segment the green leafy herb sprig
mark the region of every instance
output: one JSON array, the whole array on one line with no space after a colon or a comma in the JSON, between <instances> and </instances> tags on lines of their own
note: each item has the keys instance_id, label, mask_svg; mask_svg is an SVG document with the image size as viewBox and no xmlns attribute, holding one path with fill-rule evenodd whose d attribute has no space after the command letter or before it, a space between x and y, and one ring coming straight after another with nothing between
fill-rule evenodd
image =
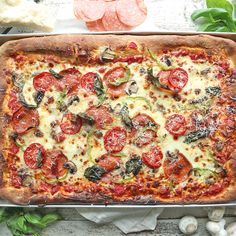
<instances>
[{"instance_id":1,"label":"green leafy herb sprig","mask_svg":"<svg viewBox=\"0 0 236 236\"><path fill-rule=\"evenodd\" d=\"M41 233L44 228L62 218L61 217L61 216L55 212L53 213L42 214L40 211L41 210L27 211L27 209L19 208L0 208L0 223L1 223L5 222L7 226L11 232L13 236L23 236L28 235L39 236L43 235Z\"/></svg>"},{"instance_id":2,"label":"green leafy herb sprig","mask_svg":"<svg viewBox=\"0 0 236 236\"><path fill-rule=\"evenodd\" d=\"M206 0L206 4L207 8L205 9L200 9L193 12L191 16L192 20L195 21L199 19L203 20L199 22L197 31L212 32L236 32L236 1L232 0L232 2L229 0Z\"/></svg>"}]
</instances>

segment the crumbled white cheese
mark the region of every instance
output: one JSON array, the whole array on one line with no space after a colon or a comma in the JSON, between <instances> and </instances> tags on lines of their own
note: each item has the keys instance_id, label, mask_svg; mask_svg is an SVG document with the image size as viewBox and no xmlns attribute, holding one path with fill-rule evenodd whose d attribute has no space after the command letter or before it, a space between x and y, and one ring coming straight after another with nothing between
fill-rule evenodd
<instances>
[{"instance_id":1,"label":"crumbled white cheese","mask_svg":"<svg viewBox=\"0 0 236 236\"><path fill-rule=\"evenodd\" d=\"M37 30L49 32L53 30L55 21L52 17L47 7L41 4L37 4L34 2L29 2L26 0L5 0L1 1L0 2L0 26L8 26L25 27Z\"/></svg>"}]
</instances>

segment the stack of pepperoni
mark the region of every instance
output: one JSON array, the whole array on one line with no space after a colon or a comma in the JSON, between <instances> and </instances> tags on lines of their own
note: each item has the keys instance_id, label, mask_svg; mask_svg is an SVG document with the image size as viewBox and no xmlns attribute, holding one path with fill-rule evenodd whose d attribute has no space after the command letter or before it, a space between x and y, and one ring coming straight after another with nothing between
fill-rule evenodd
<instances>
[{"instance_id":1,"label":"stack of pepperoni","mask_svg":"<svg viewBox=\"0 0 236 236\"><path fill-rule=\"evenodd\" d=\"M125 31L130 30L135 27L141 24L145 21L147 14L147 9L145 5L144 0L74 0L74 13L76 17L86 23L86 25L90 31Z\"/></svg>"}]
</instances>

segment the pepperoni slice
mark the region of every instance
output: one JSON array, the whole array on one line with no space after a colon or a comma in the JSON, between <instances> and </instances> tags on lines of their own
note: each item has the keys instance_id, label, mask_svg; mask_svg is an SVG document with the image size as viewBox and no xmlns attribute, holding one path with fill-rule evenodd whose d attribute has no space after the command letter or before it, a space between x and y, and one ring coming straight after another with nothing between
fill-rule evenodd
<instances>
[{"instance_id":1,"label":"pepperoni slice","mask_svg":"<svg viewBox=\"0 0 236 236\"><path fill-rule=\"evenodd\" d=\"M92 106L86 111L87 115L92 117L95 121L95 124L98 129L102 129L103 128L107 125L111 124L113 121L112 117L111 116L107 107L105 106L95 107L97 106Z\"/></svg>"},{"instance_id":2,"label":"pepperoni slice","mask_svg":"<svg viewBox=\"0 0 236 236\"><path fill-rule=\"evenodd\" d=\"M74 5L74 10L75 16L79 19L81 19L86 22L94 21L98 20L102 18L105 12L106 5L104 1L102 0L95 0L97 1L91 0L75 0Z\"/></svg>"},{"instance_id":3,"label":"pepperoni slice","mask_svg":"<svg viewBox=\"0 0 236 236\"><path fill-rule=\"evenodd\" d=\"M44 92L49 90L56 82L56 80L51 73L47 72L43 72L39 74L34 77L33 81L33 85L36 90Z\"/></svg>"},{"instance_id":4,"label":"pepperoni slice","mask_svg":"<svg viewBox=\"0 0 236 236\"><path fill-rule=\"evenodd\" d=\"M61 130L66 134L73 135L79 132L82 125L82 119L78 116L75 115L71 113L66 113L68 114L63 115L62 121L60 125Z\"/></svg>"},{"instance_id":5,"label":"pepperoni slice","mask_svg":"<svg viewBox=\"0 0 236 236\"><path fill-rule=\"evenodd\" d=\"M137 114L132 120L132 122L135 128L144 127L155 124L155 121L149 116L145 114L141 113Z\"/></svg>"},{"instance_id":6,"label":"pepperoni slice","mask_svg":"<svg viewBox=\"0 0 236 236\"><path fill-rule=\"evenodd\" d=\"M178 138L180 136L184 135L186 131L186 122L185 118L181 115L177 114L174 114L167 118L165 125L165 127L168 131L168 132L174 136L174 138Z\"/></svg>"},{"instance_id":7,"label":"pepperoni slice","mask_svg":"<svg viewBox=\"0 0 236 236\"><path fill-rule=\"evenodd\" d=\"M139 147L142 147L147 145L154 141L154 140L157 136L156 132L154 130L148 129L144 131L138 136L139 137L135 140L135 144Z\"/></svg>"},{"instance_id":8,"label":"pepperoni slice","mask_svg":"<svg viewBox=\"0 0 236 236\"><path fill-rule=\"evenodd\" d=\"M184 88L188 81L188 75L186 71L184 69L180 68L175 68L177 69L172 70L170 76L169 75L168 81L170 85L170 87L171 87L176 91L180 91Z\"/></svg>"},{"instance_id":9,"label":"pepperoni slice","mask_svg":"<svg viewBox=\"0 0 236 236\"><path fill-rule=\"evenodd\" d=\"M105 149L109 152L113 153L120 152L124 147L126 143L126 139L127 135L125 129L121 127L117 126L115 128L114 126L111 130L107 131L104 137L104 143Z\"/></svg>"},{"instance_id":10,"label":"pepperoni slice","mask_svg":"<svg viewBox=\"0 0 236 236\"><path fill-rule=\"evenodd\" d=\"M100 20L90 22L86 22L86 24L87 28L91 31L96 31L94 32L98 31L97 32L105 31L105 28L101 19L98 19Z\"/></svg>"},{"instance_id":11,"label":"pepperoni slice","mask_svg":"<svg viewBox=\"0 0 236 236\"><path fill-rule=\"evenodd\" d=\"M62 90L66 87L68 91L68 93L71 93L77 90L79 84L79 80L81 76L81 75L80 71L74 68L70 68L63 70L58 73L64 77L58 80L59 89Z\"/></svg>"},{"instance_id":12,"label":"pepperoni slice","mask_svg":"<svg viewBox=\"0 0 236 236\"><path fill-rule=\"evenodd\" d=\"M109 95L115 98L120 96L125 95L125 93L126 83L120 84L122 85L116 86L112 85L112 83L116 81L118 78L122 78L125 77L126 71L127 70L123 67L116 67L112 69L111 69L105 73L105 74L103 78L108 88L107 93L111 94Z\"/></svg>"},{"instance_id":13,"label":"pepperoni slice","mask_svg":"<svg viewBox=\"0 0 236 236\"><path fill-rule=\"evenodd\" d=\"M89 72L87 73L81 77L80 82L80 86L88 92L91 93L95 93L94 84L94 82L97 76L97 74L92 72Z\"/></svg>"},{"instance_id":14,"label":"pepperoni slice","mask_svg":"<svg viewBox=\"0 0 236 236\"><path fill-rule=\"evenodd\" d=\"M105 154L101 156L97 161L97 165L105 169L107 171L105 172L110 172L117 168L118 166L119 168L119 164L120 158L118 157L113 156L109 154Z\"/></svg>"},{"instance_id":15,"label":"pepperoni slice","mask_svg":"<svg viewBox=\"0 0 236 236\"><path fill-rule=\"evenodd\" d=\"M39 124L39 115L37 111L37 110L32 109L28 109L24 107L23 107L14 113L12 120L13 129L19 134L23 134L25 132L30 128L37 127Z\"/></svg>"},{"instance_id":16,"label":"pepperoni slice","mask_svg":"<svg viewBox=\"0 0 236 236\"><path fill-rule=\"evenodd\" d=\"M134 27L139 25L143 23L145 20L147 15L144 11L140 9L140 6L141 4L138 5L136 0L129 0L127 3L127 0L118 0L116 6L117 14L121 22L126 25Z\"/></svg>"},{"instance_id":17,"label":"pepperoni slice","mask_svg":"<svg viewBox=\"0 0 236 236\"><path fill-rule=\"evenodd\" d=\"M156 147L152 147L149 152L146 152L142 154L142 159L145 165L152 169L155 169L160 167L161 165L161 161L163 157L163 154L160 147L158 146L154 146Z\"/></svg>"},{"instance_id":18,"label":"pepperoni slice","mask_svg":"<svg viewBox=\"0 0 236 236\"><path fill-rule=\"evenodd\" d=\"M60 177L64 176L67 172L67 170L68 169L64 168L65 161L66 163L68 160L67 158L61 151L57 150L47 151L45 161L41 169L42 169L43 174L49 179L57 178Z\"/></svg>"},{"instance_id":19,"label":"pepperoni slice","mask_svg":"<svg viewBox=\"0 0 236 236\"><path fill-rule=\"evenodd\" d=\"M143 13L147 15L147 8L144 2L144 0L136 0L137 4L139 8Z\"/></svg>"},{"instance_id":20,"label":"pepperoni slice","mask_svg":"<svg viewBox=\"0 0 236 236\"><path fill-rule=\"evenodd\" d=\"M178 183L184 181L188 178L189 172L191 171L192 167L191 163L189 162L183 154L179 153L175 153L173 157L171 158L166 158L163 163L164 173L167 178L173 180L173 181Z\"/></svg>"},{"instance_id":21,"label":"pepperoni slice","mask_svg":"<svg viewBox=\"0 0 236 236\"><path fill-rule=\"evenodd\" d=\"M157 76L158 76L160 84L165 87L167 87L165 88L169 87L169 82L168 80L171 73L171 71L169 70L165 71L160 71Z\"/></svg>"},{"instance_id":22,"label":"pepperoni slice","mask_svg":"<svg viewBox=\"0 0 236 236\"><path fill-rule=\"evenodd\" d=\"M38 143L34 143L30 145L29 145L24 152L24 160L26 165L32 169L36 169L41 167L45 160L45 154L46 154L44 149L42 145Z\"/></svg>"},{"instance_id":23,"label":"pepperoni slice","mask_svg":"<svg viewBox=\"0 0 236 236\"><path fill-rule=\"evenodd\" d=\"M103 22L104 28L108 31L121 31L130 30L131 28L131 27L124 24L120 21L117 15L116 10L116 2L108 2L107 5L105 13L102 19L102 24Z\"/></svg>"},{"instance_id":24,"label":"pepperoni slice","mask_svg":"<svg viewBox=\"0 0 236 236\"><path fill-rule=\"evenodd\" d=\"M14 113L22 107L22 104L19 102L15 91L11 90L10 93L10 97L8 102L8 106L10 109L12 113Z\"/></svg>"}]
</instances>

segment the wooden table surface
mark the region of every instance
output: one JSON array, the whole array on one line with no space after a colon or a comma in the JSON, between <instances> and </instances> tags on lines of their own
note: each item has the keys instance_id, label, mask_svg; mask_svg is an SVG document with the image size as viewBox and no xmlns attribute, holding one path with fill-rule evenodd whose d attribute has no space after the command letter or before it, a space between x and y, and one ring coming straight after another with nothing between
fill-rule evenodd
<instances>
[{"instance_id":1,"label":"wooden table surface","mask_svg":"<svg viewBox=\"0 0 236 236\"><path fill-rule=\"evenodd\" d=\"M75 208L63 208L58 210L64 219L60 221L49 227L43 231L43 236L108 236L125 235L115 226L111 224L97 224L89 221L79 215ZM146 231L138 233L132 233L128 235L146 236L150 235L161 236L176 236L183 235L178 228L178 223L180 218L186 215L192 215L196 217L198 221L199 225L197 233L194 234L194 236L207 236L209 235L205 229L205 225L208 220L207 217L207 210L202 208L168 208L163 211L163 213L158 217L155 231ZM228 224L236 220L236 216L234 214L235 209L231 208L227 208L224 218ZM11 234L8 230L4 224L0 225L0 236L11 236ZM56 210L54 209L45 209L45 211Z\"/></svg>"}]
</instances>

